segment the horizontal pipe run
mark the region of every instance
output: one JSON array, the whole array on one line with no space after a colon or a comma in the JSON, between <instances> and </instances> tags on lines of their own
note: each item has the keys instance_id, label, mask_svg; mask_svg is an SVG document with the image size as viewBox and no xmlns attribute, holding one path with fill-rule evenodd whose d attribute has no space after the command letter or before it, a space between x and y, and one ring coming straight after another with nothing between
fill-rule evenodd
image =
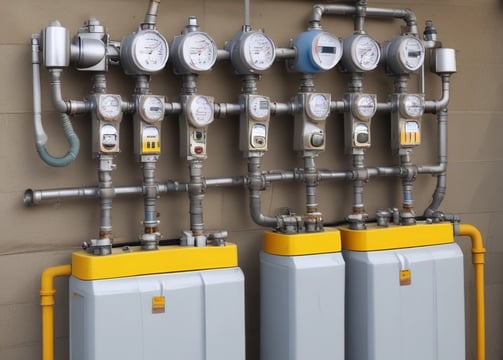
<instances>
[{"instance_id":1,"label":"horizontal pipe run","mask_svg":"<svg viewBox=\"0 0 503 360\"><path fill-rule=\"evenodd\" d=\"M365 7L363 12L365 17L373 17L392 18L401 19L405 21L408 27L409 33L418 34L417 25L417 20L414 12L410 9L394 9L370 7ZM358 6L354 5L336 4L318 4L313 6L310 19L310 26L314 28L319 28L322 16L325 15L356 15L363 16L359 13L361 11Z\"/></svg>"},{"instance_id":2,"label":"horizontal pipe run","mask_svg":"<svg viewBox=\"0 0 503 360\"><path fill-rule=\"evenodd\" d=\"M45 201L49 201L66 199L89 198L99 198L99 188L96 186L89 187L45 189L41 190L33 189L27 189L24 194L24 204L28 206L35 205ZM351 170L341 171L322 169L317 169L317 176L319 181L354 180L379 176L401 176L403 170L398 166L382 166L378 167L369 167L365 168L365 176L358 174ZM270 170L261 174L265 182L298 181L304 181L303 169L297 169L295 170ZM204 183L207 188L217 187L248 186L250 181L247 176L232 176L228 177L205 178ZM162 194L174 192L184 192L188 191L188 184L176 181L170 180L158 184L158 193ZM113 187L116 197L127 196L140 196L145 192L141 185L132 185L130 186L121 186ZM436 175L446 171L446 163L435 165L421 165L417 166L417 173Z\"/></svg>"}]
</instances>

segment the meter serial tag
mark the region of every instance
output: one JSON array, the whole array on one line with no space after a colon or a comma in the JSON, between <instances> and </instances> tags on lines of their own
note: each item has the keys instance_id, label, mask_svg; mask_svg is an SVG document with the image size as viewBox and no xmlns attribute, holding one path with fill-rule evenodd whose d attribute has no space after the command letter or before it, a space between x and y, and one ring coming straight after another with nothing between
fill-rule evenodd
<instances>
[{"instance_id":1,"label":"meter serial tag","mask_svg":"<svg viewBox=\"0 0 503 360\"><path fill-rule=\"evenodd\" d=\"M402 269L404 270L400 270L400 276L399 274L400 280L400 286L406 286L411 285L411 270L409 269Z\"/></svg>"},{"instance_id":2,"label":"meter serial tag","mask_svg":"<svg viewBox=\"0 0 503 360\"><path fill-rule=\"evenodd\" d=\"M152 297L152 312L153 314L164 313L165 311L165 297L163 296L156 296Z\"/></svg>"}]
</instances>

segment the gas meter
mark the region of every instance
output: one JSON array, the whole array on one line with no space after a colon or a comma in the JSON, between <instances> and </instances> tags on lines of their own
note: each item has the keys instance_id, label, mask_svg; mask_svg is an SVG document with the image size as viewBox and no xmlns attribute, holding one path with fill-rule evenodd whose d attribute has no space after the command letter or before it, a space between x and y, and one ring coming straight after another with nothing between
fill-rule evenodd
<instances>
[{"instance_id":1,"label":"gas meter","mask_svg":"<svg viewBox=\"0 0 503 360\"><path fill-rule=\"evenodd\" d=\"M180 141L180 155L187 158L188 160L195 159L205 159L207 154L206 149L207 141L208 125L212 123L214 119L214 98L209 96L199 95L183 95L181 99L184 109L179 117Z\"/></svg>"},{"instance_id":2,"label":"gas meter","mask_svg":"<svg viewBox=\"0 0 503 360\"><path fill-rule=\"evenodd\" d=\"M136 97L136 102L138 111L134 114L133 121L134 125L134 143L135 155L139 157L153 155L159 155L161 151L161 123L164 118L165 108L165 100L163 96L151 95L140 95Z\"/></svg>"},{"instance_id":3,"label":"gas meter","mask_svg":"<svg viewBox=\"0 0 503 360\"><path fill-rule=\"evenodd\" d=\"M422 95L418 94L394 94L392 97L392 102L398 104L397 109L392 111L391 116L391 137L393 150L398 151L420 145L421 141L421 120L424 110L424 99Z\"/></svg>"},{"instance_id":4,"label":"gas meter","mask_svg":"<svg viewBox=\"0 0 503 360\"><path fill-rule=\"evenodd\" d=\"M168 44L165 38L155 29L140 29L138 32L131 34L124 38L121 48L120 57L123 68L126 75L138 75L151 74L160 71L165 67L169 54Z\"/></svg>"},{"instance_id":5,"label":"gas meter","mask_svg":"<svg viewBox=\"0 0 503 360\"><path fill-rule=\"evenodd\" d=\"M251 152L261 152L267 150L268 128L270 116L270 102L269 98L261 95L249 94L243 94L240 98L240 103L245 110L241 112L240 119L240 150L246 153Z\"/></svg>"},{"instance_id":6,"label":"gas meter","mask_svg":"<svg viewBox=\"0 0 503 360\"><path fill-rule=\"evenodd\" d=\"M215 42L206 32L200 32L195 18L191 16L183 34L175 37L173 43L172 48L174 72L179 75L202 72L210 70L215 64L218 50Z\"/></svg>"},{"instance_id":7,"label":"gas meter","mask_svg":"<svg viewBox=\"0 0 503 360\"><path fill-rule=\"evenodd\" d=\"M329 70L336 66L342 56L342 44L338 38L320 29L310 29L295 37L292 41L292 47L297 50L295 58L287 61L288 70L303 73L316 73Z\"/></svg>"},{"instance_id":8,"label":"gas meter","mask_svg":"<svg viewBox=\"0 0 503 360\"><path fill-rule=\"evenodd\" d=\"M245 27L241 32L237 33L231 41L227 43L225 47L229 52L231 61L237 74L245 75L259 73L268 69L273 64L276 55L275 46L272 40L262 32L257 31L253 31Z\"/></svg>"},{"instance_id":9,"label":"gas meter","mask_svg":"<svg viewBox=\"0 0 503 360\"><path fill-rule=\"evenodd\" d=\"M425 50L424 46L421 40L415 36L411 35L403 35L394 38L390 41L385 43L383 47L383 55L386 71L392 74L399 75L407 74L417 72L422 66L424 62Z\"/></svg>"},{"instance_id":10,"label":"gas meter","mask_svg":"<svg viewBox=\"0 0 503 360\"><path fill-rule=\"evenodd\" d=\"M331 95L327 93L299 93L296 100L298 105L298 111L296 111L294 118L294 150L299 151L315 150L320 151L325 150L325 121L330 113L330 109Z\"/></svg>"},{"instance_id":11,"label":"gas meter","mask_svg":"<svg viewBox=\"0 0 503 360\"><path fill-rule=\"evenodd\" d=\"M349 72L364 72L373 70L378 66L380 58L380 48L378 43L373 38L366 34L353 34L343 40L343 52L341 60L342 69Z\"/></svg>"},{"instance_id":12,"label":"gas meter","mask_svg":"<svg viewBox=\"0 0 503 360\"><path fill-rule=\"evenodd\" d=\"M351 154L353 149L362 148L367 148L371 146L371 138L370 133L371 120L375 113L377 108L377 102L376 95L359 93L349 93L345 95L344 101L349 105L349 111L344 112L345 130L345 149L346 153Z\"/></svg>"},{"instance_id":13,"label":"gas meter","mask_svg":"<svg viewBox=\"0 0 503 360\"><path fill-rule=\"evenodd\" d=\"M93 154L96 158L101 154L117 154L120 150L119 143L120 127L120 123L122 119L122 101L120 95L106 94L94 94L90 96L90 100L93 105L92 118L92 132L93 136L92 149Z\"/></svg>"}]
</instances>

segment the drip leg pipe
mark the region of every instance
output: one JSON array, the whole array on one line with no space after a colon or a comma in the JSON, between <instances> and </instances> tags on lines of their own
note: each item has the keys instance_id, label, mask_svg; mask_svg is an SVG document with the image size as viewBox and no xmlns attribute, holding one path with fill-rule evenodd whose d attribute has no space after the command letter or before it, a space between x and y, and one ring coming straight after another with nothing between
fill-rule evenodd
<instances>
[{"instance_id":1,"label":"drip leg pipe","mask_svg":"<svg viewBox=\"0 0 503 360\"><path fill-rule=\"evenodd\" d=\"M323 230L323 217L318 208L317 193L318 179L318 175L313 155L308 155L304 157L304 179L306 191L306 214L304 223L307 232L319 232Z\"/></svg>"},{"instance_id":2,"label":"drip leg pipe","mask_svg":"<svg viewBox=\"0 0 503 360\"><path fill-rule=\"evenodd\" d=\"M483 241L480 231L472 225L466 224L460 224L459 229L456 235L470 237L472 244L472 261L474 265L475 279L476 303L476 343L477 349L476 360L485 360L485 306L484 283L484 272L485 254L486 250L483 245Z\"/></svg>"},{"instance_id":3,"label":"drip leg pipe","mask_svg":"<svg viewBox=\"0 0 503 360\"><path fill-rule=\"evenodd\" d=\"M54 297L56 291L54 287L54 280L56 277L67 276L71 275L71 264L57 266L46 268L41 275L41 285L40 292L42 311L42 360L54 360L54 306L55 302Z\"/></svg>"},{"instance_id":4,"label":"drip leg pipe","mask_svg":"<svg viewBox=\"0 0 503 360\"><path fill-rule=\"evenodd\" d=\"M112 185L112 178L111 173L115 166L113 163L113 155L101 155L99 159L99 182L100 204L100 217L99 238L93 245L93 253L96 255L107 255L111 253L112 237L112 200L115 195L114 189Z\"/></svg>"},{"instance_id":5,"label":"drip leg pipe","mask_svg":"<svg viewBox=\"0 0 503 360\"><path fill-rule=\"evenodd\" d=\"M188 192L189 190L190 220L190 226L193 237L204 236L203 206L204 194L205 189L202 174L202 160L190 160L189 164L190 178Z\"/></svg>"},{"instance_id":6,"label":"drip leg pipe","mask_svg":"<svg viewBox=\"0 0 503 360\"><path fill-rule=\"evenodd\" d=\"M155 182L155 177L156 161L149 161L147 162L142 162L143 174L144 207L144 219L143 223L144 227L144 233L141 238L142 246L142 250L153 250L157 249L159 234L156 205L158 190L157 185Z\"/></svg>"}]
</instances>

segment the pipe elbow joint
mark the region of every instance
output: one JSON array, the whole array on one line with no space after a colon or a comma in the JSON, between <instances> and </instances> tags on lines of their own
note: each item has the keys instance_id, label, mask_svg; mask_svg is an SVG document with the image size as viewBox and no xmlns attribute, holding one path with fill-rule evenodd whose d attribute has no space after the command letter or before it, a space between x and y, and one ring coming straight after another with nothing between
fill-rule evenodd
<instances>
[{"instance_id":1,"label":"pipe elbow joint","mask_svg":"<svg viewBox=\"0 0 503 360\"><path fill-rule=\"evenodd\" d=\"M320 28L321 28L321 18L325 11L325 7L323 5L319 4L315 4L312 9L309 23L309 27L313 29Z\"/></svg>"}]
</instances>

